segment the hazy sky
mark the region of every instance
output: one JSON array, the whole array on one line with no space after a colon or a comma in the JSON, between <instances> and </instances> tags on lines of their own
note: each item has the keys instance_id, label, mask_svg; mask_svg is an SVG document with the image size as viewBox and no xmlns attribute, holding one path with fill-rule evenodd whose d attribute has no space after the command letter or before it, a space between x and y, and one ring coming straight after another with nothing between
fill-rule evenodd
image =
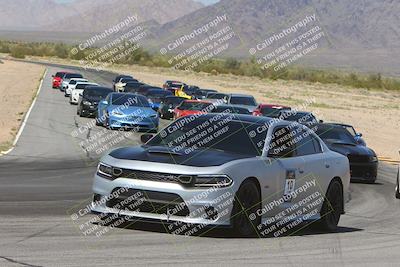
<instances>
[{"instance_id":1,"label":"hazy sky","mask_svg":"<svg viewBox=\"0 0 400 267\"><path fill-rule=\"evenodd\" d=\"M209 5L207 4L212 4L217 2L220 0L195 0L193 1L202 2L204 4ZM55 0L58 2L71 2L76 0Z\"/></svg>"}]
</instances>

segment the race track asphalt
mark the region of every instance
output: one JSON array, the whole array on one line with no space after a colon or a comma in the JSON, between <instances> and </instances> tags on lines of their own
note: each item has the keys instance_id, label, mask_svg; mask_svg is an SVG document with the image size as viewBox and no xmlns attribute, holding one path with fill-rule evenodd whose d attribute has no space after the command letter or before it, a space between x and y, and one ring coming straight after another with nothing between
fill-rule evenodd
<instances>
[{"instance_id":1,"label":"race track asphalt","mask_svg":"<svg viewBox=\"0 0 400 267\"><path fill-rule=\"evenodd\" d=\"M141 224L132 226L127 229L115 228L98 237L92 234L84 235L70 215L90 202L92 177L106 141L87 153L83 148L88 144L86 140L103 135L104 128L95 127L89 131L80 132L92 119L76 116L76 107L69 104L67 99L57 90L51 88L51 75L62 68L50 64L40 93L17 145L11 153L0 157L0 266L130 266L154 264L159 265L232 265L255 264L261 265L354 266L397 266L400 261L400 201L394 198L395 166L380 164L377 184L351 184L352 200L346 207L346 214L341 218L339 232L327 234L311 229L303 230L293 235L274 238L236 238L222 228L200 236L189 237L164 233L162 226ZM101 84L110 85L115 73L81 70L86 77ZM118 145L139 144L139 134L129 134L122 132L123 139ZM82 218L89 220L90 214Z\"/></svg>"}]
</instances>

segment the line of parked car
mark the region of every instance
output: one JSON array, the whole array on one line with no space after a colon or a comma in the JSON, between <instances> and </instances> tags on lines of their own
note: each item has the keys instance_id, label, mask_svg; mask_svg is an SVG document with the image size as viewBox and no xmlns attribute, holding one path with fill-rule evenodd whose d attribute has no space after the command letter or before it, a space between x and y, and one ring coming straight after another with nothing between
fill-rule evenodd
<instances>
[{"instance_id":1,"label":"line of parked car","mask_svg":"<svg viewBox=\"0 0 400 267\"><path fill-rule=\"evenodd\" d=\"M326 199L319 208L321 212L327 209L328 203L335 211L327 216L309 216L309 220L318 220L328 231L335 228L344 209L349 180L374 183L377 176L378 159L374 151L367 147L361 135L351 125L335 123L325 123L310 112L298 111L284 105L258 103L253 96L244 94L222 93L212 89L203 89L177 81L167 81L160 87L146 84L128 75L119 75L113 81L113 88L107 88L91 82L78 73L57 72L53 79L53 88L59 88L70 100L70 104L77 104L77 115L96 118L96 124L112 129L123 128L157 133L160 119L175 120L167 128L156 135L146 133L142 135L143 146L117 149L104 156L99 165L94 184L93 212L119 214L145 219L233 226L241 235L248 235L254 232L254 222L261 223L270 216L261 215L254 221L249 220L248 213L257 213L263 201L276 192L292 190L295 182L299 185L306 182L305 174L313 173L319 178L318 182L326 194ZM141 192L148 196L142 210L113 209L115 202L96 203L120 188L121 184L135 189L127 195ZM221 215L213 205L212 199L225 192L235 192L237 200L230 204L230 214ZM187 204L198 190L222 185L221 188L201 201ZM201 217L190 215L193 210L207 204L207 214ZM208 131L196 138L191 135L204 127L208 124ZM177 201L184 204L177 214L170 212L177 209ZM283 133L285 137L274 143L270 140ZM295 133L287 132L288 127L293 127ZM278 210L290 205L284 202ZM136 184L135 180L141 180L140 185ZM113 181L119 180L118 186ZM218 128L226 124L222 130Z\"/></svg>"}]
</instances>

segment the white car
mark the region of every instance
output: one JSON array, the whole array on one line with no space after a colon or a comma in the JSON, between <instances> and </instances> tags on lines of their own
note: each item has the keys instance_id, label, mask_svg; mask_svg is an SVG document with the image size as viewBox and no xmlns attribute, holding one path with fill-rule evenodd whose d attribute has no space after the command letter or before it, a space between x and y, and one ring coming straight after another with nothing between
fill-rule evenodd
<instances>
[{"instance_id":1,"label":"white car","mask_svg":"<svg viewBox=\"0 0 400 267\"><path fill-rule=\"evenodd\" d=\"M78 82L75 87L72 91L70 97L70 104L78 104L80 96L81 96L85 88L85 87L90 86L98 86L100 85L96 83L84 82Z\"/></svg>"},{"instance_id":2,"label":"white car","mask_svg":"<svg viewBox=\"0 0 400 267\"><path fill-rule=\"evenodd\" d=\"M296 122L276 121L271 118L232 114L211 113L180 118L154 136L148 134L142 135L143 146L117 148L101 158L94 180L92 211L99 214L113 216L118 215L133 221L151 221L188 224L231 227L242 236L254 235L265 227L279 234L283 226L292 227L297 223L317 221L327 232L336 230L340 217L344 212L344 205L349 199L350 168L348 158L330 150L318 136L308 128Z\"/></svg>"},{"instance_id":3,"label":"white car","mask_svg":"<svg viewBox=\"0 0 400 267\"><path fill-rule=\"evenodd\" d=\"M60 86L60 89L63 93L68 86L70 80L74 78L83 78L83 76L81 74L77 73L67 73L63 76L62 81L62 82Z\"/></svg>"},{"instance_id":4,"label":"white car","mask_svg":"<svg viewBox=\"0 0 400 267\"><path fill-rule=\"evenodd\" d=\"M86 79L82 78L74 78L70 80L68 84L66 90L65 88L64 93L65 97L69 97L72 91L75 87L78 82L90 82Z\"/></svg>"}]
</instances>

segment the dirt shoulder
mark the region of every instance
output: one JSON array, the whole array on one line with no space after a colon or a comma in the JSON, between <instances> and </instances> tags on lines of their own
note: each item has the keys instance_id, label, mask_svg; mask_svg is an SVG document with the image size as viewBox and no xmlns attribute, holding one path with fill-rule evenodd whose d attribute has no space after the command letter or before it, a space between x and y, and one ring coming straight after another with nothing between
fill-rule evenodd
<instances>
[{"instance_id":1,"label":"dirt shoulder","mask_svg":"<svg viewBox=\"0 0 400 267\"><path fill-rule=\"evenodd\" d=\"M10 148L17 133L23 119L31 104L36 93L41 79L45 69L45 67L39 65L5 60L4 60L2 65L0 62L0 146L0 151L4 151Z\"/></svg>"},{"instance_id":2,"label":"dirt shoulder","mask_svg":"<svg viewBox=\"0 0 400 267\"><path fill-rule=\"evenodd\" d=\"M353 125L357 131L362 133L369 147L373 148L379 156L399 160L398 151L400 147L400 92L359 89L332 84L325 84L305 82L260 79L253 77L246 77L230 75L215 75L174 70L166 68L161 68L138 66L115 65L108 69L122 74L131 74L136 78L150 84L160 86L167 80L178 80L205 88L217 89L222 92L245 93L254 95L260 103L282 104L313 112L326 122L339 122ZM50 62L80 66L78 61L53 59L45 59ZM33 58L37 61L41 58Z\"/></svg>"}]
</instances>

